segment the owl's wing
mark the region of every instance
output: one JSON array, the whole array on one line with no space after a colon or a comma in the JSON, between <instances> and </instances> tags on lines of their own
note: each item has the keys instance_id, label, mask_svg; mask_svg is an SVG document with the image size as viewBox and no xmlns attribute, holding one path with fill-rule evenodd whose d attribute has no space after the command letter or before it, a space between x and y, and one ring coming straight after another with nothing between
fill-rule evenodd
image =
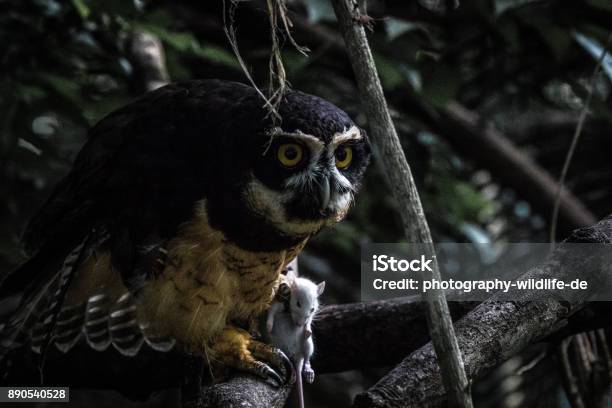
<instances>
[{"instance_id":1,"label":"owl's wing","mask_svg":"<svg viewBox=\"0 0 612 408\"><path fill-rule=\"evenodd\" d=\"M14 342L52 304L49 320L54 323L73 273L92 251L103 245L110 249L113 265L120 271L125 285L136 289L147 273L146 268L137 268L149 248L157 246L173 236L181 224L190 218L195 202L205 196L207 171L204 157L211 141L218 135L231 108L249 88L241 84L212 80L187 82L170 85L149 93L106 117L90 130L88 140L76 159L72 169L30 223L24 236L24 243L34 255L28 262L4 278L0 286L0 309L10 310L9 316L1 320L0 353Z\"/></svg>"}]
</instances>

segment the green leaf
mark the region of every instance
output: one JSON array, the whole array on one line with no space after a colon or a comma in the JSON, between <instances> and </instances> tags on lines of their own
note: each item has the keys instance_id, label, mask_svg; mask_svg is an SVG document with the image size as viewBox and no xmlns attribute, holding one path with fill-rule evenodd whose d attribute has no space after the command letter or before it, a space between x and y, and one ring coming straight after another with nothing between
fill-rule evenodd
<instances>
[{"instance_id":1,"label":"green leaf","mask_svg":"<svg viewBox=\"0 0 612 408\"><path fill-rule=\"evenodd\" d=\"M20 82L16 88L17 93L20 100L28 104L30 104L40 100L46 96L45 90L38 86L21 84Z\"/></svg>"},{"instance_id":2,"label":"green leaf","mask_svg":"<svg viewBox=\"0 0 612 408\"><path fill-rule=\"evenodd\" d=\"M50 88L67 100L71 102L76 106L79 106L82 100L81 97L79 84L75 81L59 75L47 73L40 74L40 77Z\"/></svg>"},{"instance_id":3,"label":"green leaf","mask_svg":"<svg viewBox=\"0 0 612 408\"><path fill-rule=\"evenodd\" d=\"M465 221L481 222L492 214L493 208L492 202L483 197L481 193L474 189L474 187L467 183L448 175L439 175L435 183L435 192L434 199L436 206L446 212L451 222L457 225Z\"/></svg>"},{"instance_id":4,"label":"green leaf","mask_svg":"<svg viewBox=\"0 0 612 408\"><path fill-rule=\"evenodd\" d=\"M398 69L398 65L392 61L381 55L378 54L374 55L376 67L378 71L382 84L385 89L393 89L400 85L404 80L404 76L400 70Z\"/></svg>"},{"instance_id":5,"label":"green leaf","mask_svg":"<svg viewBox=\"0 0 612 408\"><path fill-rule=\"evenodd\" d=\"M234 68L239 69L239 65L234 55L230 53L223 48L211 45L206 45L202 46L197 41L193 46L192 50L195 55L212 62Z\"/></svg>"},{"instance_id":6,"label":"green leaf","mask_svg":"<svg viewBox=\"0 0 612 408\"><path fill-rule=\"evenodd\" d=\"M180 52L191 54L211 62L234 68L239 68L239 65L233 54L220 47L212 45L203 45L197 40L193 34L186 32L174 32L153 24L137 24L136 26L142 29L150 32L158 36L164 43Z\"/></svg>"},{"instance_id":7,"label":"green leaf","mask_svg":"<svg viewBox=\"0 0 612 408\"><path fill-rule=\"evenodd\" d=\"M72 0L72 3L74 7L82 19L86 19L90 16L91 11L87 4L82 0Z\"/></svg>"}]
</instances>

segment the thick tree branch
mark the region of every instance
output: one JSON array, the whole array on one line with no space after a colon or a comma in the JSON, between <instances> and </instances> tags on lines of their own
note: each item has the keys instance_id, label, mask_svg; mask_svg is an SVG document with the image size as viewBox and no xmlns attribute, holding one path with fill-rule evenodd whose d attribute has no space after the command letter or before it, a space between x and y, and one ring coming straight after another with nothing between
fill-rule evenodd
<instances>
[{"instance_id":1,"label":"thick tree branch","mask_svg":"<svg viewBox=\"0 0 612 408\"><path fill-rule=\"evenodd\" d=\"M585 257L566 245L560 245L547 262L525 273L519 279L554 277L566 281L578 278L591 280L588 290L567 293L563 301L550 294L540 293L541 298L535 301L527 294L518 294L515 301L509 302L495 295L462 318L456 325L457 335L465 360L467 372L470 379L476 378L522 350L531 343L549 336L567 322L570 316L585 306L587 300L602 288L592 282L604 282L610 271L610 250L602 246ZM413 406L426 407L443 405L444 393L432 343L428 343L408 357L398 366L369 390L356 398L354 407L400 407ZM570 237L569 242L587 242L612 243L612 215L594 226L578 230Z\"/></svg>"},{"instance_id":2,"label":"thick tree branch","mask_svg":"<svg viewBox=\"0 0 612 408\"><path fill-rule=\"evenodd\" d=\"M204 393L201 407L231 407L260 408L264 407L269 408L283 408L291 390L292 384L286 384L279 388L273 387L253 377L241 375L233 378L226 382L220 383L209 388Z\"/></svg>"},{"instance_id":3,"label":"thick tree branch","mask_svg":"<svg viewBox=\"0 0 612 408\"><path fill-rule=\"evenodd\" d=\"M313 367L318 374L398 364L401 358L425 344L429 339L423 304L419 298L400 298L391 300L326 306L319 312L314 328L316 351L313 362ZM145 348L134 358L123 357L112 348L104 352L96 352L83 343L64 355L52 346L47 355L44 380L46 384L68 384L76 388L116 389L134 398L143 398L157 390L180 387L194 395L199 392L193 383L185 384L185 378L197 377L208 378L208 371L205 366L202 373L193 357L186 357L178 350L168 353L161 353ZM34 385L40 380L37 365L36 355L27 350L17 350L13 359L14 364L5 383L15 385ZM272 401L277 398L280 391L254 379L246 379L242 376L229 384L221 385L212 393L210 389L203 393L205 401L227 400L231 394L227 391L234 386L250 386L245 390L256 391L264 401ZM451 302L449 305L453 319L458 319L476 306L478 302ZM235 401L249 394L235 393ZM200 406L190 400L191 407Z\"/></svg>"}]
</instances>

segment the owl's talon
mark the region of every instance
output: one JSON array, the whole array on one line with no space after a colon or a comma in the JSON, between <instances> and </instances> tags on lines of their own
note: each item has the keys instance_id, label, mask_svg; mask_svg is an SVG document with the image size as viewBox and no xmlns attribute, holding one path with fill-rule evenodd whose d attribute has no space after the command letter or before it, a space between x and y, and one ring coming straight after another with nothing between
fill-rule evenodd
<instances>
[{"instance_id":1,"label":"owl's talon","mask_svg":"<svg viewBox=\"0 0 612 408\"><path fill-rule=\"evenodd\" d=\"M258 375L268 383L273 386L278 388L284 383L280 375L273 369L265 363L259 362L258 367L256 371Z\"/></svg>"},{"instance_id":2,"label":"owl's talon","mask_svg":"<svg viewBox=\"0 0 612 408\"><path fill-rule=\"evenodd\" d=\"M276 387L294 380L293 367L290 361L282 351L260 341L255 340L246 330L231 326L227 326L213 344L212 351L218 364L252 374L262 379L268 383Z\"/></svg>"},{"instance_id":3,"label":"owl's talon","mask_svg":"<svg viewBox=\"0 0 612 408\"><path fill-rule=\"evenodd\" d=\"M283 366L285 374L286 379L287 379L286 383L291 383L295 382L296 378L295 371L293 364L290 360L286 355L286 354L279 349L275 349L278 353L278 357L281 359Z\"/></svg>"},{"instance_id":4,"label":"owl's talon","mask_svg":"<svg viewBox=\"0 0 612 408\"><path fill-rule=\"evenodd\" d=\"M262 360L269 364L276 369L276 372L281 374L287 381L281 381L282 384L295 382L295 374L293 365L287 356L279 349L264 343L253 341L250 345L249 349L255 358Z\"/></svg>"}]
</instances>

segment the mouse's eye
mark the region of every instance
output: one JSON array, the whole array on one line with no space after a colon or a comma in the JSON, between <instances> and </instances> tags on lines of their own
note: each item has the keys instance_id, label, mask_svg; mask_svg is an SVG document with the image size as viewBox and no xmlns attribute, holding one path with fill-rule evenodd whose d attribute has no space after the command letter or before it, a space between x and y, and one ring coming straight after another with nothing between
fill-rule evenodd
<instances>
[{"instance_id":1,"label":"mouse's eye","mask_svg":"<svg viewBox=\"0 0 612 408\"><path fill-rule=\"evenodd\" d=\"M297 307L300 308L301 308L301 302L299 301L297 301Z\"/></svg>"},{"instance_id":2,"label":"mouse's eye","mask_svg":"<svg viewBox=\"0 0 612 408\"><path fill-rule=\"evenodd\" d=\"M314 313L315 308L314 310L314 307L310 309L311 314L313 311Z\"/></svg>"}]
</instances>

